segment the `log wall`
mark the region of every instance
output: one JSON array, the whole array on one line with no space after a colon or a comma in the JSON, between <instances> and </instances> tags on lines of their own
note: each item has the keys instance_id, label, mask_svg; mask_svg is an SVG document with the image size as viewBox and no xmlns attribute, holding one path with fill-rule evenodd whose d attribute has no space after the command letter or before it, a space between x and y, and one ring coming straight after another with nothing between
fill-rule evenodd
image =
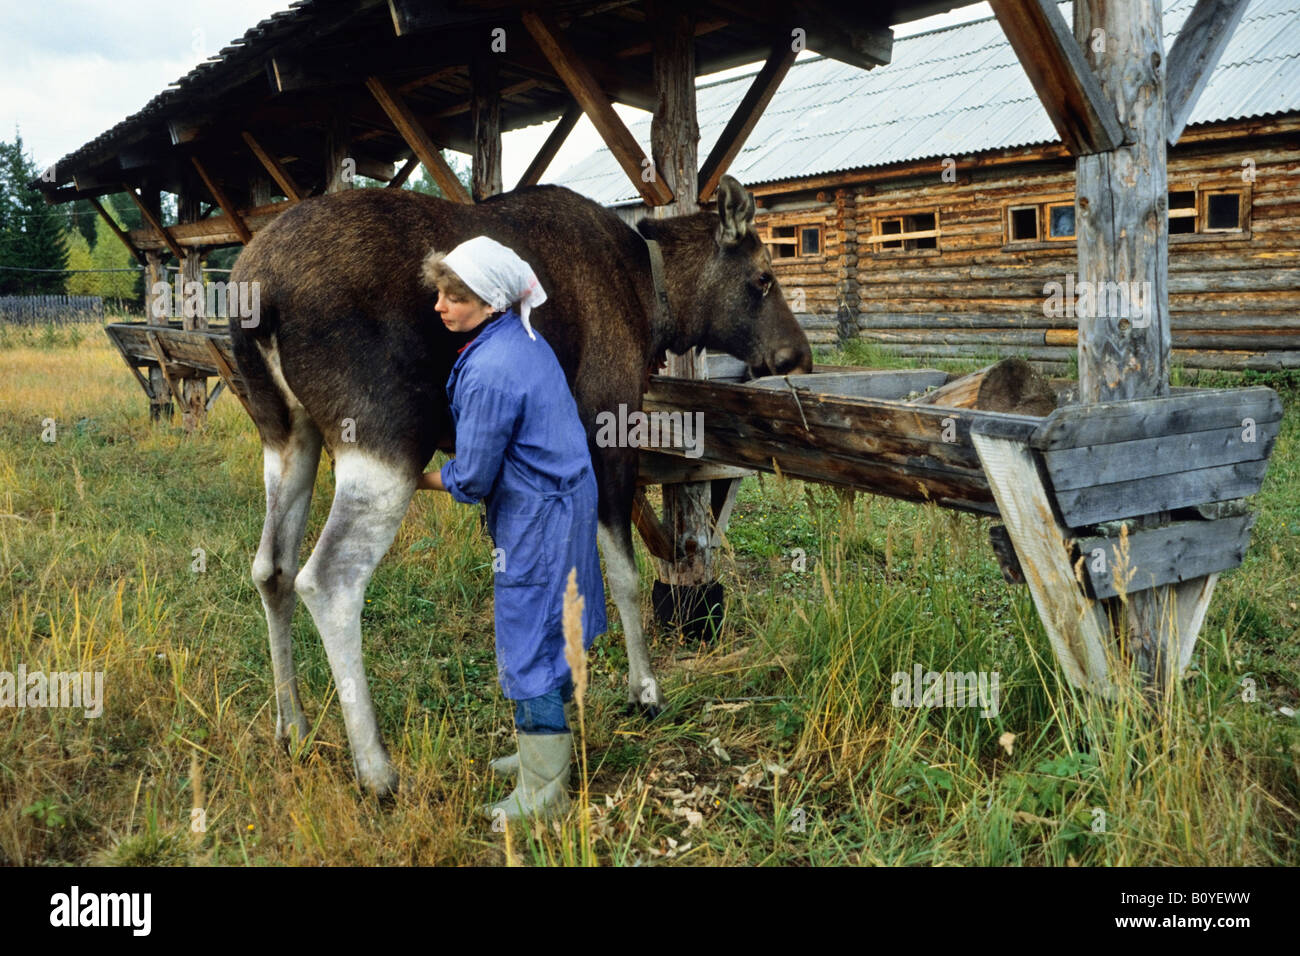
<instances>
[{"instance_id":1,"label":"log wall","mask_svg":"<svg viewBox=\"0 0 1300 956\"><path fill-rule=\"evenodd\" d=\"M1077 355L1077 318L1045 314L1047 282L1077 281L1075 240L1008 241L1007 206L1073 201L1074 163L1044 153L1022 164L965 171L959 165L946 182L938 170L928 176L844 186L819 195L826 201L787 209L771 196L757 221L766 238L776 226L820 224L823 255L773 261L783 288L814 342L835 342L837 310L846 294L856 299L858 335L884 349L922 358L1018 355L1062 367ZM1169 190L1201 188L1242 190L1247 217L1242 233L1170 235L1169 292L1174 362L1190 368L1300 368L1300 131L1263 137L1212 140L1176 147L1169 155ZM938 212L938 249L880 251L868 240L879 218L931 211Z\"/></svg>"}]
</instances>

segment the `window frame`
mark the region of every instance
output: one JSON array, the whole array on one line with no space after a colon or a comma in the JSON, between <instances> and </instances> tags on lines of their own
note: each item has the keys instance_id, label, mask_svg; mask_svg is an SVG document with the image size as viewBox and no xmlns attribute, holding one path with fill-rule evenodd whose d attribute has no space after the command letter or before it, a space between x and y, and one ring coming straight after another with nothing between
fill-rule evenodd
<instances>
[{"instance_id":1,"label":"window frame","mask_svg":"<svg viewBox=\"0 0 1300 956\"><path fill-rule=\"evenodd\" d=\"M757 225L760 239L768 252L773 264L783 264L823 262L826 260L825 247L825 216L818 216L779 222L768 222ZM802 254L802 234L804 229L817 229L819 252L815 254ZM779 256L776 251L777 245L792 246L795 254L791 256ZM777 236L777 230L792 230L791 236Z\"/></svg>"},{"instance_id":2,"label":"window frame","mask_svg":"<svg viewBox=\"0 0 1300 956\"><path fill-rule=\"evenodd\" d=\"M873 256L934 256L942 253L942 230L939 207L934 206L871 214L871 234L864 238ZM908 220L919 216L933 216L934 228L920 230L909 227ZM896 233L884 233L881 225L886 222L898 222L900 231ZM917 240L931 238L935 241L935 246L919 248L914 244ZM884 245L898 241L902 246Z\"/></svg>"},{"instance_id":3,"label":"window frame","mask_svg":"<svg viewBox=\"0 0 1300 956\"><path fill-rule=\"evenodd\" d=\"M1006 245L1017 245L1037 243L1043 241L1042 218L1042 209L1043 203L1030 203L1008 204L1005 208L1004 224ZM1016 237L1013 233L1013 225L1014 213L1028 210L1033 210L1035 219L1035 235L1031 237Z\"/></svg>"},{"instance_id":4,"label":"window frame","mask_svg":"<svg viewBox=\"0 0 1300 956\"><path fill-rule=\"evenodd\" d=\"M1041 241L1055 243L1077 241L1077 208L1075 202L1072 198L1068 201L1045 201L1041 204L1043 212L1043 220L1045 227ZM1057 207L1068 207L1074 212L1075 218L1074 223L1076 230L1067 236L1052 236L1051 231L1051 210Z\"/></svg>"}]
</instances>

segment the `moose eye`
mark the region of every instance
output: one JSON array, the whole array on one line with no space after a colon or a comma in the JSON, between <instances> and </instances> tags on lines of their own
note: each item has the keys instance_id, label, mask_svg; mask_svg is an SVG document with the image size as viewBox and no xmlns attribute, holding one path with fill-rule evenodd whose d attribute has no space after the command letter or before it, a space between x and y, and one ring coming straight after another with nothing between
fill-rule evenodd
<instances>
[{"instance_id":1,"label":"moose eye","mask_svg":"<svg viewBox=\"0 0 1300 956\"><path fill-rule=\"evenodd\" d=\"M763 272L756 277L752 282L753 287L759 291L765 297L770 291L774 281L772 274L768 272Z\"/></svg>"}]
</instances>

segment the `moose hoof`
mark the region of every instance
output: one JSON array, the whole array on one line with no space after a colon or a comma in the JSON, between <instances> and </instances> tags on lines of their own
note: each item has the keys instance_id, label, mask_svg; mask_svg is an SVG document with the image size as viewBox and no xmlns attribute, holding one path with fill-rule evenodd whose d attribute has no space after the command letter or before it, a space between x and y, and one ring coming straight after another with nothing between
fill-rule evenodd
<instances>
[{"instance_id":1,"label":"moose hoof","mask_svg":"<svg viewBox=\"0 0 1300 956\"><path fill-rule=\"evenodd\" d=\"M641 716L648 720L656 719L662 711L658 703L643 703L639 701L629 701L625 707L625 716L630 717Z\"/></svg>"}]
</instances>

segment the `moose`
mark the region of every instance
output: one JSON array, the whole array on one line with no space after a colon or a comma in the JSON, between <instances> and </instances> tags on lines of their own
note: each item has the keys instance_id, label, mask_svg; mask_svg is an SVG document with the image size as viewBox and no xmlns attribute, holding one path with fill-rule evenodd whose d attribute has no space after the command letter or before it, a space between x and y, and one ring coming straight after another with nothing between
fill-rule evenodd
<instances>
[{"instance_id":1,"label":"moose","mask_svg":"<svg viewBox=\"0 0 1300 956\"><path fill-rule=\"evenodd\" d=\"M230 281L258 284L260 308L255 321L231 320L232 346L263 448L266 516L251 572L266 613L277 708L276 739L282 746L309 733L296 682L289 627L298 595L307 607L324 643L338 693L358 779L364 788L384 796L397 788L397 776L377 725L362 658L361 616L367 582L397 533L421 474L437 449L455 450L445 384L465 335L450 332L434 313L437 290L422 286L420 263L431 249L448 250L477 235L486 235L516 251L534 270L549 298L531 318L560 361L587 431L598 490L598 543L625 635L629 665L628 702L657 711L660 701L643 636L631 527L638 449L598 446L596 418L602 410L639 409L645 385L667 349L679 353L702 346L734 355L756 376L812 370L810 345L783 296L754 223L755 199L732 177L722 177L715 211L639 222L635 230L611 211L563 187L535 186L504 193L470 206L404 190L355 189L301 201L256 235L238 258ZM328 518L307 562L297 565L322 446L334 461L335 490ZM653 243L661 250L666 308L661 307L651 264Z\"/></svg>"}]
</instances>

